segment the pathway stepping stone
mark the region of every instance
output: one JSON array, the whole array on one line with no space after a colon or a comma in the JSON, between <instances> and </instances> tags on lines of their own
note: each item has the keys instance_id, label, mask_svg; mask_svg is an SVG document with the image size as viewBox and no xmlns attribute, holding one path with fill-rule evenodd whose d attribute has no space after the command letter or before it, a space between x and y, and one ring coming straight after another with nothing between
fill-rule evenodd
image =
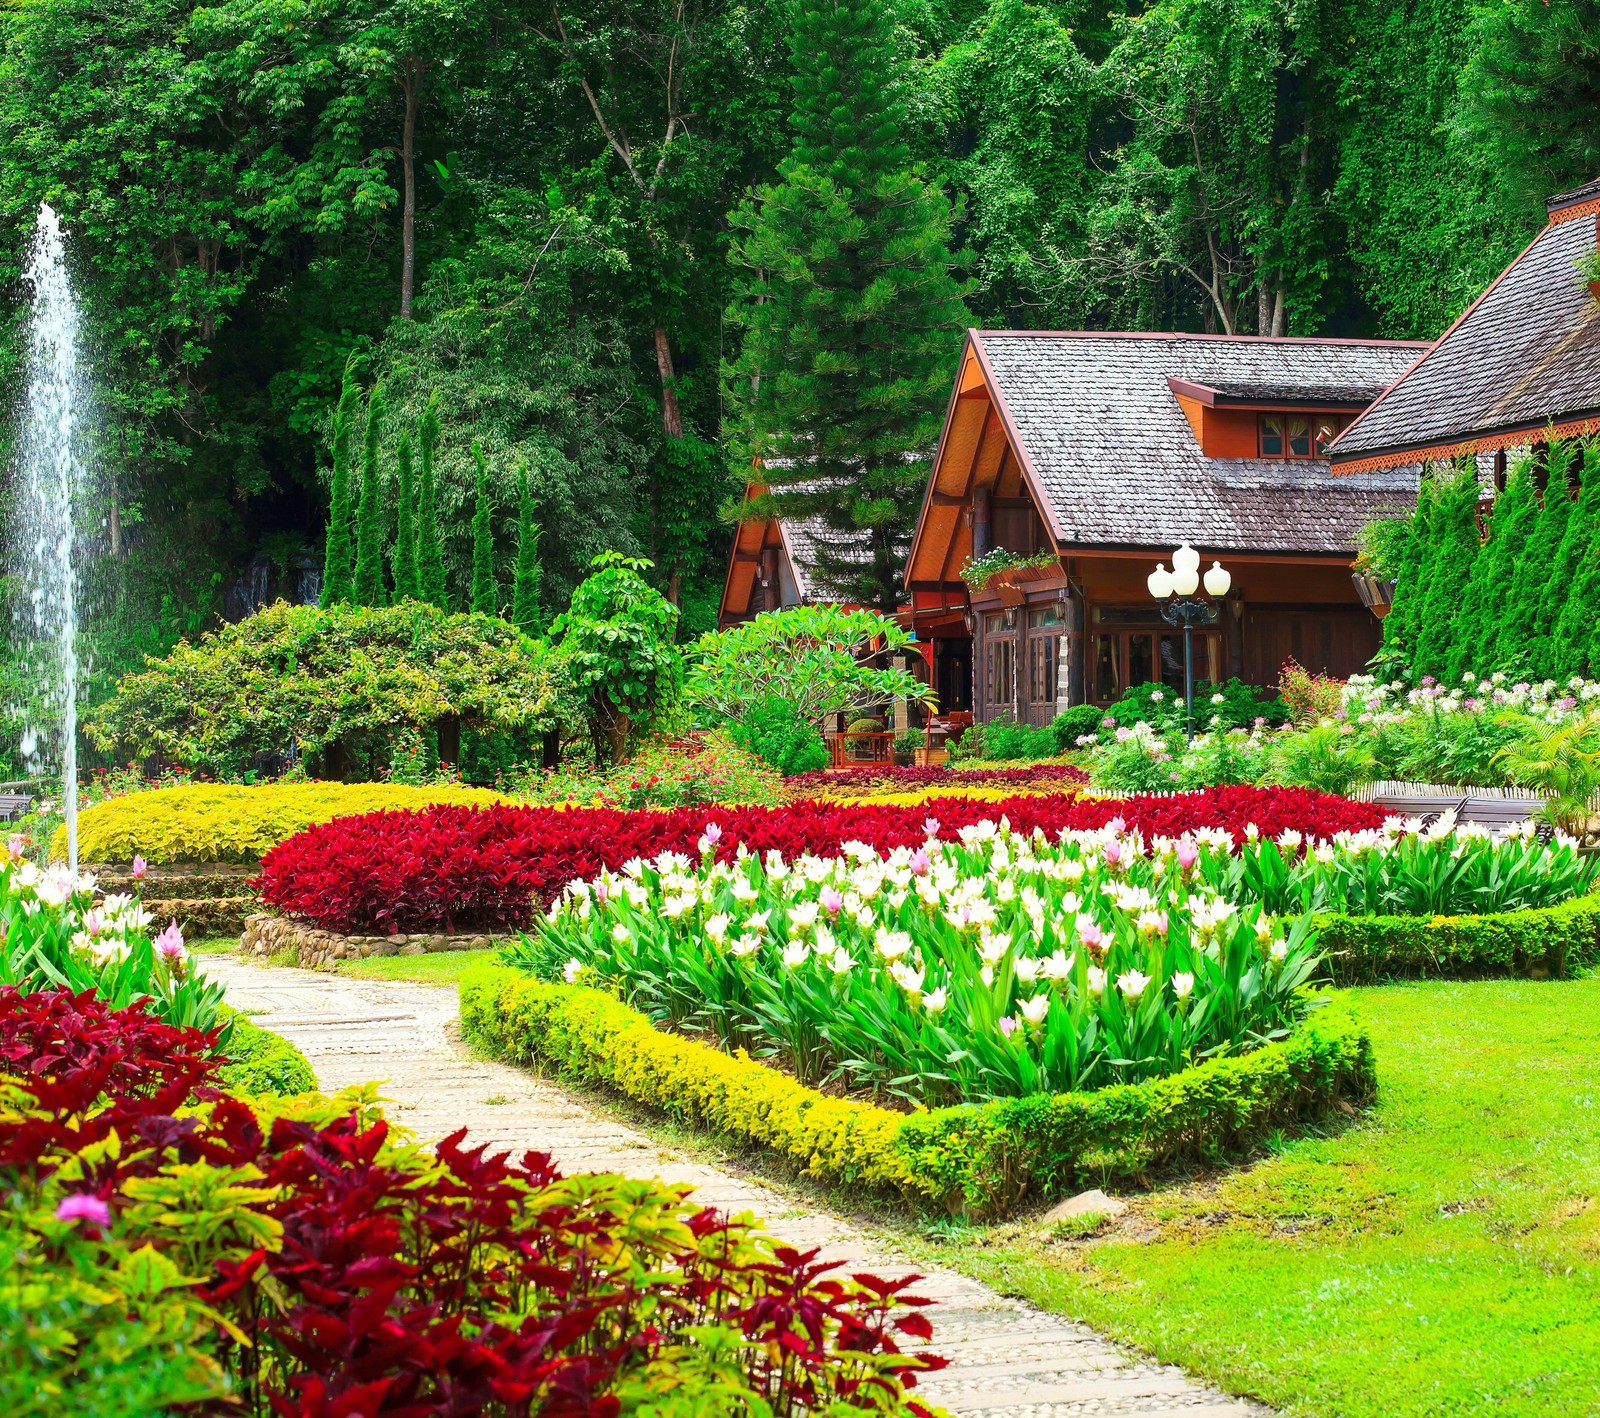
<instances>
[{"instance_id":1,"label":"pathway stepping stone","mask_svg":"<svg viewBox=\"0 0 1600 1418\"><path fill-rule=\"evenodd\" d=\"M624 1173L692 1184L700 1201L733 1212L752 1211L786 1242L885 1276L922 1273L917 1291L937 1301L933 1346L952 1363L920 1384L917 1394L963 1418L1073 1418L1083 1415L1137 1415L1141 1418L1261 1418L1269 1410L1204 1387L1178 1369L1133 1357L1086 1328L1000 1295L978 1282L945 1269L911 1266L884 1238L745 1178L735 1176L663 1147L634 1128L598 1114L562 1089L514 1067L471 1057L459 1041L454 988L347 978L339 975L263 966L226 956L200 957L205 973L226 981L229 1003L293 1042L306 1055L325 1091L382 1079L391 1115L427 1142L466 1125L472 1140L520 1153L530 1149L551 1153L562 1170Z\"/></svg>"}]
</instances>

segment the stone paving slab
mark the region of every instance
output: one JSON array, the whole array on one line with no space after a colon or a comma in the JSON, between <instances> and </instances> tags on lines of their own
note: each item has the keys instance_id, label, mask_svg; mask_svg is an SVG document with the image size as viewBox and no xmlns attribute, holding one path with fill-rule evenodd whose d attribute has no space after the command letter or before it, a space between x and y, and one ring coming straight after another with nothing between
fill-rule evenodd
<instances>
[{"instance_id":1,"label":"stone paving slab","mask_svg":"<svg viewBox=\"0 0 1600 1418\"><path fill-rule=\"evenodd\" d=\"M933 1348L953 1361L919 1385L918 1395L964 1418L1078 1418L1082 1415L1136 1415L1140 1418L1265 1418L1269 1410L1206 1388L1176 1368L1140 1360L1081 1326L1005 1297L954 1271L913 1266L885 1239L842 1219L801 1206L774 1190L679 1154L620 1122L598 1115L563 1090L514 1067L471 1057L459 1041L454 989L262 966L224 955L201 957L205 972L226 981L230 1005L248 1010L303 1051L327 1091L380 1078L393 1115L426 1142L466 1125L473 1143L550 1152L563 1170L614 1172L691 1184L700 1202L733 1212L752 1211L786 1242L885 1276L921 1272L918 1292L935 1299Z\"/></svg>"}]
</instances>

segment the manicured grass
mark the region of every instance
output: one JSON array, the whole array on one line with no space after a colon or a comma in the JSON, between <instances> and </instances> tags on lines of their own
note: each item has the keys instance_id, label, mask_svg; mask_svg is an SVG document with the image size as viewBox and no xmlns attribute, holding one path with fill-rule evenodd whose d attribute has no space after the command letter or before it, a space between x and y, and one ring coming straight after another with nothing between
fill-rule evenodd
<instances>
[{"instance_id":1,"label":"manicured grass","mask_svg":"<svg viewBox=\"0 0 1600 1418\"><path fill-rule=\"evenodd\" d=\"M204 937L186 942L189 952L197 954L228 954L238 949L240 937L236 934L229 936L218 936Z\"/></svg>"},{"instance_id":2,"label":"manicured grass","mask_svg":"<svg viewBox=\"0 0 1600 1418\"><path fill-rule=\"evenodd\" d=\"M498 950L457 951L411 956L377 956L339 963L339 973L360 978L413 981L432 984L454 984L460 974L472 964L497 958Z\"/></svg>"},{"instance_id":3,"label":"manicured grass","mask_svg":"<svg viewBox=\"0 0 1600 1418\"><path fill-rule=\"evenodd\" d=\"M1108 1235L1087 1244L1031 1227L961 1234L944 1259L1003 1288L1080 1319L1288 1412L1354 1418L1494 1414L1498 1418L1600 1411L1600 978L1566 982L1436 982L1353 991L1377 1047L1381 1094L1374 1111L1333 1137L1285 1142L1267 1161L1207 1184L1162 1189L1140 1200Z\"/></svg>"}]
</instances>

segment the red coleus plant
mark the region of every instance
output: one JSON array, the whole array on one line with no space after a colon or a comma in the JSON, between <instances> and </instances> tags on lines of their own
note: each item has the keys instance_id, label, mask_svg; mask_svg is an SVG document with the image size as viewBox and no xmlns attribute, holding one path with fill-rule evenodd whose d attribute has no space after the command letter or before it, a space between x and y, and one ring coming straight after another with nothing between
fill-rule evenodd
<instances>
[{"instance_id":1,"label":"red coleus plant","mask_svg":"<svg viewBox=\"0 0 1600 1418\"><path fill-rule=\"evenodd\" d=\"M725 1338L718 1351L736 1355L744 1386L783 1416L814 1413L878 1390L882 1412L928 1416L905 1392L940 1358L900 1352L901 1340L926 1341L932 1330L907 1282L841 1278L815 1256L756 1239L743 1224L684 1202L684 1189L614 1177L562 1177L542 1153L516 1161L465 1145L460 1131L428 1153L395 1144L387 1124L367 1107L308 1104L265 1125L254 1106L218 1091L210 1035L158 1024L138 1006L112 1012L90 996L0 989L0 1073L34 1100L0 1115L0 1193L24 1200L70 1157L84 1174L82 1147L117 1133L121 1148L97 1148L92 1177L101 1225L132 1247L169 1245L170 1234L129 1235L123 1190L135 1179L207 1165L259 1172L250 1206L274 1223L275 1247L218 1255L196 1296L227 1322L216 1329L215 1356L233 1380L234 1394L193 1411L327 1418L504 1415L508 1418L610 1418L665 1366L692 1365L711 1325Z\"/></svg>"},{"instance_id":2,"label":"red coleus plant","mask_svg":"<svg viewBox=\"0 0 1600 1418\"><path fill-rule=\"evenodd\" d=\"M753 851L834 854L844 841L859 840L881 851L924 841L931 818L940 837L954 837L963 826L1004 817L1019 831L1098 828L1118 817L1147 836L1180 836L1199 827L1225 828L1240 837L1250 823L1270 837L1292 828L1313 839L1382 825L1384 812L1375 806L1302 789L1226 786L1166 797L1098 798L1018 797L995 801L962 798L934 799L915 807L807 801L783 807L688 808L665 811L496 806L484 809L441 805L414 812L388 812L334 820L294 835L267 853L257 885L268 904L327 929L349 933L515 929L528 926L538 906L571 880L671 849L697 855L697 841L709 821L721 827L720 854L730 857L741 843Z\"/></svg>"}]
</instances>

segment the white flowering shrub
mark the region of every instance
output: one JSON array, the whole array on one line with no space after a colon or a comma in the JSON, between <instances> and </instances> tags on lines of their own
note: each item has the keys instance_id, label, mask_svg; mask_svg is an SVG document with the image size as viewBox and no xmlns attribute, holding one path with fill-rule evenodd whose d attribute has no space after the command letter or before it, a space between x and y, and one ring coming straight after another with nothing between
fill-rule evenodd
<instances>
[{"instance_id":1,"label":"white flowering shrub","mask_svg":"<svg viewBox=\"0 0 1600 1418\"><path fill-rule=\"evenodd\" d=\"M174 923L152 936L152 919L135 896L124 894L97 895L93 874L74 874L60 864L42 868L25 859L23 839L15 837L0 845L0 984L30 990L66 987L74 991L93 990L112 1008L121 1008L143 997L150 1001L150 1011L170 1023L210 1029L216 1022L224 988L194 973L181 933Z\"/></svg>"},{"instance_id":2,"label":"white flowering shrub","mask_svg":"<svg viewBox=\"0 0 1600 1418\"><path fill-rule=\"evenodd\" d=\"M1546 845L1523 831L1508 837L1398 821L1308 848L1296 832L1272 841L1210 829L1148 843L1117 820L1097 831L1021 837L1002 820L964 829L960 839L878 853L856 842L834 857L745 854L717 863L709 833L699 862L672 852L570 885L515 957L547 979L603 982L658 1020L781 1060L803 1081L935 1104L1097 1087L1172 1073L1199 1059L1246 1049L1287 1032L1309 1002L1302 988L1318 976L1317 912L1493 909L1491 903L1544 904L1587 888L1591 872L1569 840Z\"/></svg>"}]
</instances>

